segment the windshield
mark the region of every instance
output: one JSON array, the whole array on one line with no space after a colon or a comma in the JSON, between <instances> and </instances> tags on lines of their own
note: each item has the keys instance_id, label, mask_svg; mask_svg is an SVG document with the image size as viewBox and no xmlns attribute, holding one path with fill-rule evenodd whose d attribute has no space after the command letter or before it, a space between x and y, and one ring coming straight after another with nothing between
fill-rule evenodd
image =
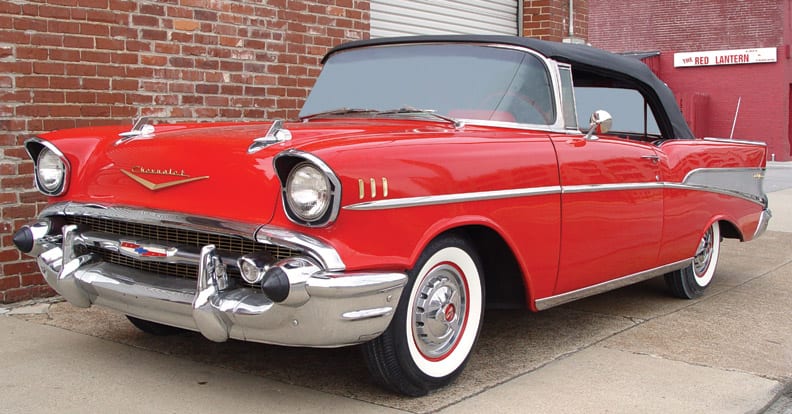
<instances>
[{"instance_id":1,"label":"windshield","mask_svg":"<svg viewBox=\"0 0 792 414\"><path fill-rule=\"evenodd\" d=\"M547 125L555 122L556 115L551 84L548 73L542 61L531 54L516 50L474 45L422 44L352 49L334 54L328 60L300 113L301 118L323 113L335 116L354 114L359 115L377 116L377 112L397 108L419 108L453 118L513 122ZM415 112L389 112L398 115ZM360 109L345 112L345 108Z\"/></svg>"}]
</instances>

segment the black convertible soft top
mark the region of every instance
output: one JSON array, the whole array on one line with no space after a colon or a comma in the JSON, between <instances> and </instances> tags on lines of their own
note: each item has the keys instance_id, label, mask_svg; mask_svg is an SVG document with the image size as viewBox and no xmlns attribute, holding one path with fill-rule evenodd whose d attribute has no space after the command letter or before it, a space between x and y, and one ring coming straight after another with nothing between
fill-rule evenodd
<instances>
[{"instance_id":1,"label":"black convertible soft top","mask_svg":"<svg viewBox=\"0 0 792 414\"><path fill-rule=\"evenodd\" d=\"M363 40L342 44L330 50L321 63L324 63L333 53L354 48L414 43L476 43L512 45L531 49L548 58L571 65L576 80L597 77L607 78L638 90L643 94L654 113L660 129L664 138L674 138L691 139L693 135L684 118L673 94L666 84L656 77L646 65L636 59L615 54L589 46L546 41L530 38L510 36L486 35L437 35L435 36L420 36L394 37Z\"/></svg>"}]
</instances>

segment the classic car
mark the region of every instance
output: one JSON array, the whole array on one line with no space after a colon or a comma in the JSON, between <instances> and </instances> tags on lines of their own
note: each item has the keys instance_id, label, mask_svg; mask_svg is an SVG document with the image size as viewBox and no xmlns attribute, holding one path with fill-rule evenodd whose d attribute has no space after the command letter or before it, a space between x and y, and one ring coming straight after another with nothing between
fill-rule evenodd
<instances>
[{"instance_id":1,"label":"classic car","mask_svg":"<svg viewBox=\"0 0 792 414\"><path fill-rule=\"evenodd\" d=\"M291 346L334 347L360 344L373 379L392 391L419 396L451 383L462 371L476 343L486 308L519 307L537 311L655 277L664 277L671 294L683 298L697 298L713 282L722 238L750 241L763 233L771 216L762 186L767 148L760 142L693 137L670 89L639 61L586 46L502 36L424 36L357 41L333 48L324 58L322 71L296 120L240 123L155 123L142 118L130 126L92 127L51 132L30 139L24 144L35 163L35 185L51 200L38 219L17 231L13 240L20 250L35 257L47 282L70 303L79 307L99 305L119 311L141 330L159 335L179 329L195 330L214 342L235 339Z\"/></svg>"}]
</instances>

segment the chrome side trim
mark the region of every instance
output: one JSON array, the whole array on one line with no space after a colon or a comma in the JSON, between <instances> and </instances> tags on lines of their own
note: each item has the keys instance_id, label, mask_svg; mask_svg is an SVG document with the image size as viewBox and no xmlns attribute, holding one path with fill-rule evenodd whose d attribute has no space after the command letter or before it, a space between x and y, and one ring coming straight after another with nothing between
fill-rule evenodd
<instances>
[{"instance_id":1,"label":"chrome side trim","mask_svg":"<svg viewBox=\"0 0 792 414\"><path fill-rule=\"evenodd\" d=\"M660 182L649 182L645 183L632 183L610 184L594 184L586 185L562 186L562 194L584 193L593 192L616 191L651 189L659 189L664 187L664 183Z\"/></svg>"},{"instance_id":2,"label":"chrome side trim","mask_svg":"<svg viewBox=\"0 0 792 414\"><path fill-rule=\"evenodd\" d=\"M768 145L764 142L758 141L742 140L734 139L720 138L708 137L704 137L703 140L712 142L733 143L743 144L756 145L762 146L766 147Z\"/></svg>"},{"instance_id":3,"label":"chrome side trim","mask_svg":"<svg viewBox=\"0 0 792 414\"><path fill-rule=\"evenodd\" d=\"M758 204L764 207L767 205L767 199L761 199L745 194L718 188L701 186L694 186L682 184L670 183L666 183L664 188L673 189L677 189L693 191L701 191L715 193L740 198Z\"/></svg>"},{"instance_id":4,"label":"chrome side trim","mask_svg":"<svg viewBox=\"0 0 792 414\"><path fill-rule=\"evenodd\" d=\"M345 206L343 210L358 211L365 211L391 209L465 202L524 197L551 194L570 194L615 191L627 191L657 189L677 189L712 192L740 198L767 207L767 198L761 188L761 183L758 188L750 189L745 186L745 175L740 175L742 181L736 180L728 181L723 184L723 188L712 185L694 184L700 180L693 179L686 183L657 182L607 184L596 184L565 186L551 186L453 194L401 198L357 203ZM765 170L745 168L747 169L701 169L709 171L734 170L756 172Z\"/></svg>"},{"instance_id":5,"label":"chrome side trim","mask_svg":"<svg viewBox=\"0 0 792 414\"><path fill-rule=\"evenodd\" d=\"M693 259L691 258L640 272L590 286L553 296L536 300L535 305L538 310L543 310L586 297L602 293L644 281L691 265Z\"/></svg>"},{"instance_id":6,"label":"chrome side trim","mask_svg":"<svg viewBox=\"0 0 792 414\"><path fill-rule=\"evenodd\" d=\"M765 168L700 168L689 171L682 182L682 185L706 191L716 192L743 198L760 203L765 207L767 206L767 197L763 190L763 181L765 173Z\"/></svg>"},{"instance_id":7,"label":"chrome side trim","mask_svg":"<svg viewBox=\"0 0 792 414\"><path fill-rule=\"evenodd\" d=\"M539 187L505 190L450 194L443 195L414 197L373 201L353 204L344 207L345 210L358 211L365 211L390 209L456 203L461 202L482 201L500 199L553 194L558 194L562 191L560 186L547 186L545 187Z\"/></svg>"}]
</instances>

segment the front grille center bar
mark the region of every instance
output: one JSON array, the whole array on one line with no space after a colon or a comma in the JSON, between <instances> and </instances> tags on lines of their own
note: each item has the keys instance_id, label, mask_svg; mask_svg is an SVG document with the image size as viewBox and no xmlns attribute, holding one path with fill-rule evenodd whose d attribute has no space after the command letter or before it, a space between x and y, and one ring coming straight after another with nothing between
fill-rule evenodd
<instances>
[{"instance_id":1,"label":"front grille center bar","mask_svg":"<svg viewBox=\"0 0 792 414\"><path fill-rule=\"evenodd\" d=\"M104 232L85 231L78 234L74 241L75 245L98 248L113 252L129 258L141 261L173 264L200 265L201 248L183 245L174 246L162 241L138 239ZM233 253L217 251L218 255L226 266L236 267L238 258Z\"/></svg>"}]
</instances>

